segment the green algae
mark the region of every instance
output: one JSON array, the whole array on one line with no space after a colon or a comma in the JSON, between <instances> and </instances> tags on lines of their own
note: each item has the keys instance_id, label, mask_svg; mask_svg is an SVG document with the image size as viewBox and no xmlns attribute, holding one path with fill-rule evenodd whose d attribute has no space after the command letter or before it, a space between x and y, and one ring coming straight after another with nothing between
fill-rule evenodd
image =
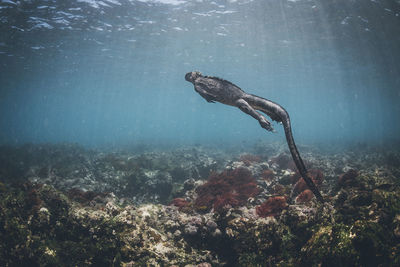
<instances>
[{"instance_id":1,"label":"green algae","mask_svg":"<svg viewBox=\"0 0 400 267\"><path fill-rule=\"evenodd\" d=\"M328 225L317 227L313 235L301 249L301 253L302 255L300 263L303 266L316 266L320 265L325 266L333 266L337 264L336 266L351 266L355 264L354 260L357 258L356 252L352 245L350 230L350 227L342 224L338 224L334 225Z\"/></svg>"},{"instance_id":2,"label":"green algae","mask_svg":"<svg viewBox=\"0 0 400 267\"><path fill-rule=\"evenodd\" d=\"M374 203L378 203L376 204L385 211L390 216L395 216L395 215L400 213L400 190L390 191L376 189L372 191L372 199Z\"/></svg>"}]
</instances>

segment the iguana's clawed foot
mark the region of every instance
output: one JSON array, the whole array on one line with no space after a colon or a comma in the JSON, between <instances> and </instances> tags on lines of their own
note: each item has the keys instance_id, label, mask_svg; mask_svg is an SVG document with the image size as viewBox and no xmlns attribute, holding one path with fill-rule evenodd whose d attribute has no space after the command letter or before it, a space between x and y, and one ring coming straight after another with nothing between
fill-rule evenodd
<instances>
[{"instance_id":1,"label":"iguana's clawed foot","mask_svg":"<svg viewBox=\"0 0 400 267\"><path fill-rule=\"evenodd\" d=\"M271 132L276 132L271 125L271 123L265 119L264 120L260 120L259 122L262 128L263 128Z\"/></svg>"}]
</instances>

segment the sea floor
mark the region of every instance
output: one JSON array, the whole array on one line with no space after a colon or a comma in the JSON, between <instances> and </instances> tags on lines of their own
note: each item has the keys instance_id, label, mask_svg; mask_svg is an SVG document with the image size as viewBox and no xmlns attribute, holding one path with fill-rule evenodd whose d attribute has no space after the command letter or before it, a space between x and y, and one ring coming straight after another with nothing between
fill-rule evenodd
<instances>
[{"instance_id":1,"label":"sea floor","mask_svg":"<svg viewBox=\"0 0 400 267\"><path fill-rule=\"evenodd\" d=\"M26 145L17 147L0 146L0 266L262 266L400 266L400 151L397 146L358 146L328 150L309 146L298 147L312 178L324 196L325 203L319 203L298 174L285 144L275 143L219 149L212 147L195 146L160 150L92 150L69 144Z\"/></svg>"}]
</instances>

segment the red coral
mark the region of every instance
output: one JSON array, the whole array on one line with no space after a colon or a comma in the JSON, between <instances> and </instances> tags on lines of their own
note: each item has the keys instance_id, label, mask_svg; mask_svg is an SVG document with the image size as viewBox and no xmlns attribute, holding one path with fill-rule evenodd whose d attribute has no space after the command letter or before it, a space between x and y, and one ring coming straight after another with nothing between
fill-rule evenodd
<instances>
[{"instance_id":1,"label":"red coral","mask_svg":"<svg viewBox=\"0 0 400 267\"><path fill-rule=\"evenodd\" d=\"M227 192L220 196L217 196L214 201L214 209L217 211L222 211L224 208L229 207L234 207L239 205L240 203L241 205L241 201L238 200L239 195L237 192L233 191L234 192Z\"/></svg>"},{"instance_id":2,"label":"red coral","mask_svg":"<svg viewBox=\"0 0 400 267\"><path fill-rule=\"evenodd\" d=\"M253 163L257 163L261 161L261 158L259 156L250 154L244 154L240 156L239 160L243 162L246 166L250 166Z\"/></svg>"},{"instance_id":3,"label":"red coral","mask_svg":"<svg viewBox=\"0 0 400 267\"><path fill-rule=\"evenodd\" d=\"M299 179L297 183L295 185L293 189L293 191L296 195L297 194L307 189L308 187L305 181L303 180L305 179Z\"/></svg>"},{"instance_id":4,"label":"red coral","mask_svg":"<svg viewBox=\"0 0 400 267\"><path fill-rule=\"evenodd\" d=\"M182 210L187 208L190 204L188 201L183 198L176 198L171 201L170 205L174 205L174 206L178 207L179 210Z\"/></svg>"},{"instance_id":5,"label":"red coral","mask_svg":"<svg viewBox=\"0 0 400 267\"><path fill-rule=\"evenodd\" d=\"M274 177L274 172L272 170L266 169L268 170L264 170L261 175L262 178L266 180L272 180Z\"/></svg>"},{"instance_id":6,"label":"red coral","mask_svg":"<svg viewBox=\"0 0 400 267\"><path fill-rule=\"evenodd\" d=\"M289 154L282 153L277 156L270 159L269 162L271 164L277 164L282 169L290 169L294 171L297 171L297 167L291 156L287 155ZM309 162L305 161L304 162L305 166L307 167L309 164Z\"/></svg>"},{"instance_id":7,"label":"red coral","mask_svg":"<svg viewBox=\"0 0 400 267\"><path fill-rule=\"evenodd\" d=\"M250 197L256 196L260 191L257 187L256 181L252 176L250 171L244 168L237 168L239 169L225 171L219 174L215 173L211 173L209 180L203 185L198 187L196 191L198 195L195 201L194 205L197 210L208 211L213 207L215 211L219 212L223 211L226 207L234 207L244 205Z\"/></svg>"},{"instance_id":8,"label":"red coral","mask_svg":"<svg viewBox=\"0 0 400 267\"><path fill-rule=\"evenodd\" d=\"M324 179L324 175L321 170L315 169L310 169L309 174L313 180L316 185L321 185Z\"/></svg>"},{"instance_id":9,"label":"red coral","mask_svg":"<svg viewBox=\"0 0 400 267\"><path fill-rule=\"evenodd\" d=\"M271 216L275 216L279 215L282 211L284 209L288 206L286 200L286 198L282 196L274 196L276 197L271 197L266 201L259 206L256 207L256 212L258 216L264 217Z\"/></svg>"},{"instance_id":10,"label":"red coral","mask_svg":"<svg viewBox=\"0 0 400 267\"><path fill-rule=\"evenodd\" d=\"M357 170L351 169L345 173L339 176L338 181L339 185L343 186L346 185L352 184L355 180L355 179L359 174Z\"/></svg>"},{"instance_id":11,"label":"red coral","mask_svg":"<svg viewBox=\"0 0 400 267\"><path fill-rule=\"evenodd\" d=\"M295 200L296 203L306 203L311 201L314 196L314 195L311 190L307 189L305 190L298 195Z\"/></svg>"},{"instance_id":12,"label":"red coral","mask_svg":"<svg viewBox=\"0 0 400 267\"><path fill-rule=\"evenodd\" d=\"M270 164L275 164L279 165L280 168L283 169L291 168L292 169L294 165L294 167L293 171L296 168L292 159L286 154L282 153L277 156L270 159Z\"/></svg>"},{"instance_id":13,"label":"red coral","mask_svg":"<svg viewBox=\"0 0 400 267\"><path fill-rule=\"evenodd\" d=\"M292 181L296 182L295 187L294 185L293 191L296 195L297 194L304 191L304 190L308 189L308 187L304 179L300 179L301 177L299 173L297 173L292 176ZM309 176L312 180L316 186L317 186L321 185L324 178L324 177L323 173L319 170L315 169L311 169L308 173Z\"/></svg>"}]
</instances>

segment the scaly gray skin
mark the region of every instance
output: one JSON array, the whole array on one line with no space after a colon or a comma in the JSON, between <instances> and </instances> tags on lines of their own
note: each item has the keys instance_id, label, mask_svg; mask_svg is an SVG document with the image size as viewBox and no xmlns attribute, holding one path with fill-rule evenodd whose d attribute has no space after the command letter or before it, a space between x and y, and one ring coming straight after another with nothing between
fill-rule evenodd
<instances>
[{"instance_id":1,"label":"scaly gray skin","mask_svg":"<svg viewBox=\"0 0 400 267\"><path fill-rule=\"evenodd\" d=\"M199 72L195 71L186 74L185 79L190 82L193 83L195 91L199 93L205 100L212 103L217 102L237 107L242 111L256 119L260 123L261 127L269 131L274 131L270 123L263 115L256 111L257 110L261 111L269 116L272 120L283 123L283 125L288 146L294 161L301 175L308 186L320 202L324 201L317 187L309 176L305 166L295 144L292 133L289 115L285 109L278 104L266 99L254 95L248 94L237 86L228 81L216 77L204 76Z\"/></svg>"}]
</instances>

